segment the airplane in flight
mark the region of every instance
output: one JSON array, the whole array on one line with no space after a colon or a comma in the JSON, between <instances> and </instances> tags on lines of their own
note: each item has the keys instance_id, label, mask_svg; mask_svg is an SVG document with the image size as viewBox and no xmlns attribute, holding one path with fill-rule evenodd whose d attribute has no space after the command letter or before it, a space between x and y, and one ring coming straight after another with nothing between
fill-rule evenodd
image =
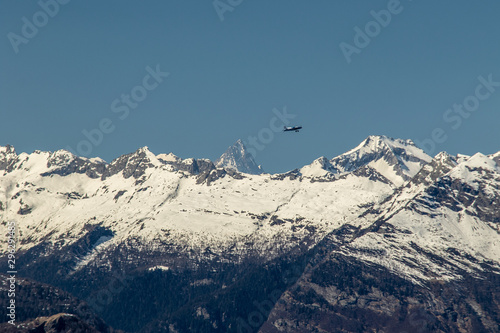
<instances>
[{"instance_id":1,"label":"airplane in flight","mask_svg":"<svg viewBox=\"0 0 500 333\"><path fill-rule=\"evenodd\" d=\"M290 127L284 126L284 130L283 130L284 132L291 131L299 132L300 129L302 129L302 126L292 126Z\"/></svg>"}]
</instances>

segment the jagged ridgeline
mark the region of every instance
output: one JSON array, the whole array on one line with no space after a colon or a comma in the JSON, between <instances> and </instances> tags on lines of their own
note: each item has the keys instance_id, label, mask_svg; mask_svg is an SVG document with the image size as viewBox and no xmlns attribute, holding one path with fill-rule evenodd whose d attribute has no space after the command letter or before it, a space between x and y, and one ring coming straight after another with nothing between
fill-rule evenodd
<instances>
[{"instance_id":1,"label":"jagged ridgeline","mask_svg":"<svg viewBox=\"0 0 500 333\"><path fill-rule=\"evenodd\" d=\"M171 153L155 155L145 147L107 163L99 158L77 157L66 151L18 153L10 146L0 147L0 211L2 225L14 220L18 231L17 270L21 282L16 301L19 309L17 322L25 322L21 331L65 326L87 331L166 332L494 332L500 331L500 153L451 156L444 152L431 158L409 140L370 136L354 149L334 158L321 157L301 168L280 174L265 174L239 140L214 163L207 159L182 159ZM7 243L1 242L1 271L6 272ZM13 329L7 323L0 328Z\"/></svg>"}]
</instances>

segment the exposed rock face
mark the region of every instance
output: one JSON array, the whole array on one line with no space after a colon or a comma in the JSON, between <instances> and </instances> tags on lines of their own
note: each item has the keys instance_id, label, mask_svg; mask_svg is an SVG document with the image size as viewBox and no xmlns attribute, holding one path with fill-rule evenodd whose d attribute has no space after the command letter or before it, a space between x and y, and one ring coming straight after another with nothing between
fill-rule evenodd
<instances>
[{"instance_id":1,"label":"exposed rock face","mask_svg":"<svg viewBox=\"0 0 500 333\"><path fill-rule=\"evenodd\" d=\"M392 139L385 136L370 136L355 148L339 156L335 157L330 160L324 157L320 157L311 164L299 169L302 176L311 178L317 181L324 181L333 180L340 176L344 176L355 172L359 175L363 174L367 177L389 183L396 187L400 186L412 178L421 168L432 160L431 156L426 155L422 150L415 146L411 140Z\"/></svg>"},{"instance_id":2,"label":"exposed rock face","mask_svg":"<svg viewBox=\"0 0 500 333\"><path fill-rule=\"evenodd\" d=\"M498 165L500 166L500 151L496 153L491 155L490 158L494 160L497 164Z\"/></svg>"},{"instance_id":3,"label":"exposed rock face","mask_svg":"<svg viewBox=\"0 0 500 333\"><path fill-rule=\"evenodd\" d=\"M422 168L413 178L406 186L409 187L409 186L422 184L426 186L430 185L440 177L446 174L458 164L456 158L450 155L445 152L441 152L428 164L422 167Z\"/></svg>"},{"instance_id":4,"label":"exposed rock face","mask_svg":"<svg viewBox=\"0 0 500 333\"><path fill-rule=\"evenodd\" d=\"M357 261L341 255L331 255L302 276L294 286L283 293L270 313L266 322L260 326L259 332L395 332L496 332L499 327L498 319L500 302L499 293L495 291L493 298L488 291L499 281L498 276L491 275L485 284L476 287L473 279L448 283L433 281L424 286L416 285L390 272L386 268ZM252 322L246 322L249 327Z\"/></svg>"},{"instance_id":5,"label":"exposed rock face","mask_svg":"<svg viewBox=\"0 0 500 333\"><path fill-rule=\"evenodd\" d=\"M106 163L101 160L97 160L85 159L74 156L65 151L59 151L51 154L47 162L47 167L50 168L56 166L54 169L46 173L42 173L42 176L48 176L56 174L63 176L69 175L74 173L85 174L91 178L100 178L104 173L106 169Z\"/></svg>"},{"instance_id":6,"label":"exposed rock face","mask_svg":"<svg viewBox=\"0 0 500 333\"><path fill-rule=\"evenodd\" d=\"M148 149L147 147L144 147L133 153L121 156L111 162L106 169L102 176L103 180L107 178L117 174L121 172L124 178L126 179L132 176L136 179L142 176L147 168L150 168L156 166L153 162L156 158Z\"/></svg>"},{"instance_id":7,"label":"exposed rock face","mask_svg":"<svg viewBox=\"0 0 500 333\"><path fill-rule=\"evenodd\" d=\"M13 146L8 145L4 147L0 147L0 170L4 170L7 172L13 171L12 170L14 164L17 160L17 155Z\"/></svg>"},{"instance_id":8,"label":"exposed rock face","mask_svg":"<svg viewBox=\"0 0 500 333\"><path fill-rule=\"evenodd\" d=\"M243 173L254 174L260 174L264 172L261 167L257 165L250 153L247 150L244 144L240 139L236 143L229 147L226 151L215 163L216 166L220 168L232 169L239 172Z\"/></svg>"},{"instance_id":9,"label":"exposed rock face","mask_svg":"<svg viewBox=\"0 0 500 333\"><path fill-rule=\"evenodd\" d=\"M174 166L177 170L185 171L193 175L197 175L205 172L209 172L215 169L214 164L210 160L204 159L196 159L190 158L188 159L182 160L175 162L168 162L166 163Z\"/></svg>"},{"instance_id":10,"label":"exposed rock face","mask_svg":"<svg viewBox=\"0 0 500 333\"><path fill-rule=\"evenodd\" d=\"M82 320L77 316L72 314L60 313L61 314L56 314L49 317L40 317L18 324L19 328L10 324L0 324L0 329L5 333L62 333L91 333L114 332L119 333L120 331L102 327L99 329Z\"/></svg>"},{"instance_id":11,"label":"exposed rock face","mask_svg":"<svg viewBox=\"0 0 500 333\"><path fill-rule=\"evenodd\" d=\"M16 257L20 282L18 296L23 305L19 313L19 322L64 313L77 315L41 319L29 328L42 330L60 325L85 330L108 330L99 317L111 326L133 332L498 332L500 320L500 170L495 155L453 156L442 153L431 159L409 141L379 137L370 137L353 150L330 160L323 157L300 169L277 175L243 173L229 167L218 167L206 159L180 159L172 154L153 155L146 147L120 157L109 164L97 159L80 158L63 151L16 155L12 147L0 147L0 211L3 223L15 221L19 239ZM0 242L3 258L0 262L0 271L8 271L6 242Z\"/></svg>"},{"instance_id":12,"label":"exposed rock face","mask_svg":"<svg viewBox=\"0 0 500 333\"><path fill-rule=\"evenodd\" d=\"M98 317L90 306L67 292L55 287L24 278L17 278L15 295L16 307L16 316L15 325L5 322L0 325L0 332L13 332L32 333L45 332L49 333L62 332L104 332L108 333L117 332L106 325L103 320ZM3 286L1 291L0 300L3 304L8 304L9 300L6 286ZM10 277L9 275L0 274L3 281ZM11 318L6 317L8 321Z\"/></svg>"},{"instance_id":13,"label":"exposed rock face","mask_svg":"<svg viewBox=\"0 0 500 333\"><path fill-rule=\"evenodd\" d=\"M393 139L385 136L371 136L366 139L357 147L348 152L330 160L330 168L339 172L352 172L364 166L370 166L387 178L389 178L395 185L399 186L410 179L422 167L431 161L431 158L420 149L410 140Z\"/></svg>"}]
</instances>

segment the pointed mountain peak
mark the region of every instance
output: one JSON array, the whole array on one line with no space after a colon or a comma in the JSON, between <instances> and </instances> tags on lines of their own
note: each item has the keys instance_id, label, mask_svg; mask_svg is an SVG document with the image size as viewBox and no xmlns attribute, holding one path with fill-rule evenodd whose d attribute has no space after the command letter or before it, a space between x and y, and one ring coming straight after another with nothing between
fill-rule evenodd
<instances>
[{"instance_id":1,"label":"pointed mountain peak","mask_svg":"<svg viewBox=\"0 0 500 333\"><path fill-rule=\"evenodd\" d=\"M476 153L468 159L461 162L447 174L452 178L468 184L475 188L477 187L481 180L488 179L498 178L498 173L500 173L500 168L496 162L492 159L485 155L481 153Z\"/></svg>"},{"instance_id":2,"label":"pointed mountain peak","mask_svg":"<svg viewBox=\"0 0 500 333\"><path fill-rule=\"evenodd\" d=\"M150 151L148 146L143 146L135 151L132 155L138 156L156 165L161 164L158 160L156 155L152 152Z\"/></svg>"},{"instance_id":3,"label":"pointed mountain peak","mask_svg":"<svg viewBox=\"0 0 500 333\"><path fill-rule=\"evenodd\" d=\"M434 156L434 157L431 162L432 163L446 164L454 167L455 166L458 164L457 158L455 156L451 155L444 151L443 151Z\"/></svg>"},{"instance_id":4,"label":"pointed mountain peak","mask_svg":"<svg viewBox=\"0 0 500 333\"><path fill-rule=\"evenodd\" d=\"M373 135L368 137L356 147L330 161L332 167L340 172L352 172L364 166L369 166L386 178L391 181L394 185L399 186L413 177L426 164L433 159L421 149L415 146L412 140L395 139L382 135Z\"/></svg>"},{"instance_id":5,"label":"pointed mountain peak","mask_svg":"<svg viewBox=\"0 0 500 333\"><path fill-rule=\"evenodd\" d=\"M221 156L215 163L216 167L223 168L231 169L235 170L239 172L253 174L260 174L264 172L261 167L257 165L251 154L247 150L242 140L240 138L231 146Z\"/></svg>"},{"instance_id":6,"label":"pointed mountain peak","mask_svg":"<svg viewBox=\"0 0 500 333\"><path fill-rule=\"evenodd\" d=\"M319 164L323 166L325 166L329 164L329 160L324 156L322 156L313 161L314 164Z\"/></svg>"},{"instance_id":7,"label":"pointed mountain peak","mask_svg":"<svg viewBox=\"0 0 500 333\"><path fill-rule=\"evenodd\" d=\"M0 153L7 154L16 154L15 149L14 147L8 144L5 146L0 146Z\"/></svg>"},{"instance_id":8,"label":"pointed mountain peak","mask_svg":"<svg viewBox=\"0 0 500 333\"><path fill-rule=\"evenodd\" d=\"M124 178L128 178L132 176L137 179L143 175L144 175L147 169L162 165L155 154L152 153L147 146L137 149L135 152L123 155L113 160L109 165L102 177L104 179L121 172Z\"/></svg>"},{"instance_id":9,"label":"pointed mountain peak","mask_svg":"<svg viewBox=\"0 0 500 333\"><path fill-rule=\"evenodd\" d=\"M150 160L152 161L156 161L157 159L155 154L150 151L148 146L143 146L135 151L132 155L142 156L146 157Z\"/></svg>"},{"instance_id":10,"label":"pointed mountain peak","mask_svg":"<svg viewBox=\"0 0 500 333\"><path fill-rule=\"evenodd\" d=\"M413 178L407 185L407 187L423 184L427 186L434 182L439 178L443 176L452 170L458 164L456 158L446 152L440 152L433 158L431 162L424 166L422 168Z\"/></svg>"},{"instance_id":11,"label":"pointed mountain peak","mask_svg":"<svg viewBox=\"0 0 500 333\"><path fill-rule=\"evenodd\" d=\"M147 146L144 146L131 153L125 154L118 157L113 160L110 165L122 164L133 163L133 164L140 163L147 163L156 165L160 165L162 163L158 159L156 155L151 152Z\"/></svg>"},{"instance_id":12,"label":"pointed mountain peak","mask_svg":"<svg viewBox=\"0 0 500 333\"><path fill-rule=\"evenodd\" d=\"M158 154L156 157L161 161L167 163L178 162L182 159L171 152L167 154Z\"/></svg>"},{"instance_id":13,"label":"pointed mountain peak","mask_svg":"<svg viewBox=\"0 0 500 333\"><path fill-rule=\"evenodd\" d=\"M15 151L14 147L10 145L5 145L7 146L0 146L0 170L5 170L8 172L12 169L13 165L18 158L18 156Z\"/></svg>"},{"instance_id":14,"label":"pointed mountain peak","mask_svg":"<svg viewBox=\"0 0 500 333\"><path fill-rule=\"evenodd\" d=\"M426 155L422 150L415 146L414 142L409 139L405 140L401 139L396 139L383 135L370 135L364 140L356 147L345 153L347 154L359 151L367 152L368 151L379 151L387 147L392 148L403 148L410 147L421 151L421 156ZM429 159L430 162L430 156Z\"/></svg>"},{"instance_id":15,"label":"pointed mountain peak","mask_svg":"<svg viewBox=\"0 0 500 333\"><path fill-rule=\"evenodd\" d=\"M500 151L494 154L489 155L490 158L496 162L499 167L500 167Z\"/></svg>"},{"instance_id":16,"label":"pointed mountain peak","mask_svg":"<svg viewBox=\"0 0 500 333\"><path fill-rule=\"evenodd\" d=\"M322 177L326 176L331 173L337 173L337 170L334 169L329 160L326 157L322 156L315 160L310 164L305 166L300 169L300 173L304 176L313 178L318 177Z\"/></svg>"},{"instance_id":17,"label":"pointed mountain peak","mask_svg":"<svg viewBox=\"0 0 500 333\"><path fill-rule=\"evenodd\" d=\"M94 158L89 158L89 160L91 163L102 164L107 164L107 162L103 159L99 157L92 157Z\"/></svg>"},{"instance_id":18,"label":"pointed mountain peak","mask_svg":"<svg viewBox=\"0 0 500 333\"><path fill-rule=\"evenodd\" d=\"M86 158L80 158L74 155L70 152L66 150L61 149L53 152L50 152L48 157L47 160L47 168L60 166L67 165L72 161L75 159L79 159L86 160Z\"/></svg>"},{"instance_id":19,"label":"pointed mountain peak","mask_svg":"<svg viewBox=\"0 0 500 333\"><path fill-rule=\"evenodd\" d=\"M500 169L499 168L496 162L492 159L485 155L481 153L477 153L462 164L472 169L480 168L489 170L493 171L497 171Z\"/></svg>"}]
</instances>

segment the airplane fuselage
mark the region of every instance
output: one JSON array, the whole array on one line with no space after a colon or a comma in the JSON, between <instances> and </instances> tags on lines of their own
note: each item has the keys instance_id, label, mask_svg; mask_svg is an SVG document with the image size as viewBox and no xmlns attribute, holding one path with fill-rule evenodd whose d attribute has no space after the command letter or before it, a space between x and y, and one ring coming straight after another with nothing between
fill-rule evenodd
<instances>
[{"instance_id":1,"label":"airplane fuselage","mask_svg":"<svg viewBox=\"0 0 500 333\"><path fill-rule=\"evenodd\" d=\"M302 126L295 126L289 127L285 126L283 131L285 132L290 131L300 132L299 131L301 128L302 130Z\"/></svg>"}]
</instances>

